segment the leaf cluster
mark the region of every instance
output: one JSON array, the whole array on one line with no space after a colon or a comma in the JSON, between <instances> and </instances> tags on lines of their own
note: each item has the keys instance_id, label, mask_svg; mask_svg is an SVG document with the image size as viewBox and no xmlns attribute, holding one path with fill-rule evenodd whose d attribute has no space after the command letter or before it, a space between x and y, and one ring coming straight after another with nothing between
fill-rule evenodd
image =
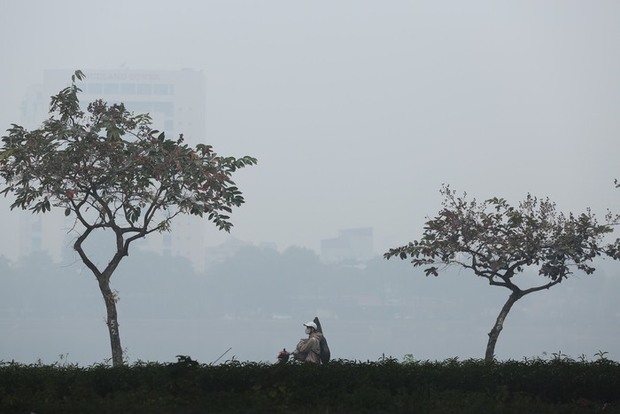
<instances>
[{"instance_id":1,"label":"leaf cluster","mask_svg":"<svg viewBox=\"0 0 620 414\"><path fill-rule=\"evenodd\" d=\"M427 221L421 238L403 246L391 249L383 256L388 259L395 256L404 259L410 258L413 265L425 267L425 275L438 275L443 265L457 265L473 271L476 275L486 278L490 284L503 286L515 291L520 290L513 282L513 276L532 266L537 266L539 275L549 278L548 283L524 292L548 288L568 277L575 268L590 274L595 270L591 265L592 259L606 253L602 237L613 230L608 224L600 225L590 210L578 215L558 213L554 203L546 199L540 199L529 195L515 207L502 198L493 198L480 202L475 199L468 201L466 194L459 196L445 184L441 191L443 197L442 208L437 216Z\"/></svg>"},{"instance_id":2,"label":"leaf cluster","mask_svg":"<svg viewBox=\"0 0 620 414\"><path fill-rule=\"evenodd\" d=\"M2 140L3 145L0 151L0 175L5 183L2 194L16 196L10 208L29 209L35 213L46 212L53 207L63 208L66 215L73 215L86 229L109 228L141 237L153 231L169 230L172 217L182 213L208 217L221 230L229 231L232 226L229 220L232 208L244 204L244 198L232 179L232 175L236 170L256 163L256 159L251 157L236 158L219 156L210 145L201 144L193 148L184 143L182 135L176 140L167 139L163 132L153 130L150 116L146 114L133 114L122 104L109 104L101 100L90 103L85 111L81 110L76 82L84 78L83 72L77 71L72 78L73 83L51 98L50 116L40 128L30 131L14 123Z\"/></svg>"}]
</instances>

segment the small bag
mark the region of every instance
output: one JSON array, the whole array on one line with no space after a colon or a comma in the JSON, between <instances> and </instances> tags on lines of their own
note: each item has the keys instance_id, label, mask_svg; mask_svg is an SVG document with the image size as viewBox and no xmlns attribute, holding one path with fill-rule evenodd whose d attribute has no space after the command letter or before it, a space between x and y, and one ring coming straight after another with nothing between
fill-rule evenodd
<instances>
[{"instance_id":1,"label":"small bag","mask_svg":"<svg viewBox=\"0 0 620 414\"><path fill-rule=\"evenodd\" d=\"M290 355L290 354L284 347L283 350L279 352L277 358L280 363L284 363L288 362Z\"/></svg>"}]
</instances>

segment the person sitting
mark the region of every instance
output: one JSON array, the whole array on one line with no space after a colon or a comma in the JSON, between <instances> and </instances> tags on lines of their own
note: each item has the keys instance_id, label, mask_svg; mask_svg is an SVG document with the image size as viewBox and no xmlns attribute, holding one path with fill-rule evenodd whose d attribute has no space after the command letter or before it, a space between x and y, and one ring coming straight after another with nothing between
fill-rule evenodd
<instances>
[{"instance_id":1,"label":"person sitting","mask_svg":"<svg viewBox=\"0 0 620 414\"><path fill-rule=\"evenodd\" d=\"M295 359L311 363L321 363L321 356L320 358L322 333L317 330L317 325L313 322L308 322L303 324L305 327L305 332L308 336L308 338L302 338L297 345L296 349L292 354Z\"/></svg>"}]
</instances>

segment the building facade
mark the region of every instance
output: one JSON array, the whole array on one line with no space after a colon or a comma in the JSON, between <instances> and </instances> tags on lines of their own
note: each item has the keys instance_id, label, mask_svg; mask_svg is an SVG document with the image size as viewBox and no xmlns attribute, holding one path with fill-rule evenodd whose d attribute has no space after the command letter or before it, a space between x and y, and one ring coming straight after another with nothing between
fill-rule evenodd
<instances>
[{"instance_id":1,"label":"building facade","mask_svg":"<svg viewBox=\"0 0 620 414\"><path fill-rule=\"evenodd\" d=\"M338 237L334 238L321 240L321 251L320 256L322 261L326 263L334 263L346 261L364 262L374 258L373 245L373 229L369 227L357 228L340 230Z\"/></svg>"}]
</instances>

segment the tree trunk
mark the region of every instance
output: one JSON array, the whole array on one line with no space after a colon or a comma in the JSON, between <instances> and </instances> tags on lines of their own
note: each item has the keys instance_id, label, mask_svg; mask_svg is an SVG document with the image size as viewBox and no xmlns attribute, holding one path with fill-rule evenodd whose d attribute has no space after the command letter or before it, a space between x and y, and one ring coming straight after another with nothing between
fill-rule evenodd
<instances>
[{"instance_id":1,"label":"tree trunk","mask_svg":"<svg viewBox=\"0 0 620 414\"><path fill-rule=\"evenodd\" d=\"M485 357L485 361L489 362L493 361L495 353L495 348L498 337L503 328L504 321L510 310L516 301L520 299L523 295L521 291L513 291L504 305L501 310L493 327L488 335L489 337L486 349Z\"/></svg>"},{"instance_id":2,"label":"tree trunk","mask_svg":"<svg viewBox=\"0 0 620 414\"><path fill-rule=\"evenodd\" d=\"M110 282L103 277L98 278L100 289L104 299L107 313L107 319L106 323L108 327L109 334L112 354L112 363L113 367L117 367L123 365L123 354L121 345L117 313L116 304L116 296L110 288L109 283Z\"/></svg>"}]
</instances>

